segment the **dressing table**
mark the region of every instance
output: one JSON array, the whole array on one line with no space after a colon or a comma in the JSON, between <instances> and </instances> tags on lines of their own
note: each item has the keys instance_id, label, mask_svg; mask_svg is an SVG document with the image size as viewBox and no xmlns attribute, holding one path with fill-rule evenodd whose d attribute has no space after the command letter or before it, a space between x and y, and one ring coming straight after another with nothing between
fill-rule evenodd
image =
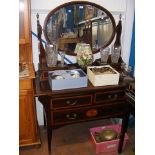
<instances>
[{"instance_id":1,"label":"dressing table","mask_svg":"<svg viewBox=\"0 0 155 155\"><path fill-rule=\"evenodd\" d=\"M39 59L39 69L36 76L35 83L35 95L42 104L43 105L46 117L47 125L48 145L48 149L50 153L51 151L52 129L66 125L76 123L80 123L95 120L109 118L122 118L122 125L118 150L119 153L121 153L124 139L125 132L127 131L129 115L129 109L126 100L125 92L126 88L126 84L120 81L118 85L100 86L96 87L92 85L90 81L88 81L88 86L86 87L73 89L55 90L51 90L49 85L48 78L48 71L58 70L62 69L74 69L80 67L76 64L69 64L63 67L59 67L59 65L52 67L47 67L46 60L46 53L41 41L42 28L39 22L39 16L37 16L37 22L40 52ZM70 2L62 5L51 11L47 16L45 20L43 31L44 31L45 37L48 42L52 43L52 39L50 38L49 31L50 20L52 15L56 15L59 11L59 9L64 8L68 6L79 5L84 8L88 5L93 7L95 13L95 9L99 9L102 13L103 18L108 19L107 22L110 21L110 22L105 24L110 24L110 30L106 39L107 39L103 45L99 45L97 50L93 52L96 53L102 47L107 47L111 43L114 38L115 34L115 23L114 19L109 11L102 7L94 3L87 2L83 1L73 1L75 2ZM70 50L63 49L67 54L71 55L75 55L75 53L69 53ZM84 35L80 38L86 40L87 40ZM100 21L100 17L96 17L98 21L98 18ZM92 47L95 43L92 41ZM91 40L93 40L94 40L93 35ZM80 28L78 26L78 31ZM86 31L86 29L83 30Z\"/></svg>"},{"instance_id":2,"label":"dressing table","mask_svg":"<svg viewBox=\"0 0 155 155\"><path fill-rule=\"evenodd\" d=\"M117 117L118 118L123 118L122 125L122 129L120 137L120 143L118 151L120 152L122 151L122 147L125 131L126 133L128 123L129 115L128 106L126 102L125 93L125 89L126 89L125 85L121 84L114 86L106 86L94 87L89 81L88 86L88 87L76 89L72 89L56 91L51 91L49 85L48 81L45 81L40 83L39 78L40 77L37 77L35 83L36 81L36 89L35 93L39 100L43 105L46 114L47 124L48 146L49 151L51 151L51 147L52 131L55 127L59 127L65 125L82 122L100 119Z\"/></svg>"}]
</instances>

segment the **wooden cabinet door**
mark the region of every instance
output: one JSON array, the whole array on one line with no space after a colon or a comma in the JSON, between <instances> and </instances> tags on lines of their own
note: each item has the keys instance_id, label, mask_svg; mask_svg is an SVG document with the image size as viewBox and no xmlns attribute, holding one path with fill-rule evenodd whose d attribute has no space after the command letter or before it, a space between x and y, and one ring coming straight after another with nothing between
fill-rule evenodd
<instances>
[{"instance_id":1,"label":"wooden cabinet door","mask_svg":"<svg viewBox=\"0 0 155 155\"><path fill-rule=\"evenodd\" d=\"M19 44L25 44L30 42L30 10L29 6L30 8L29 0L19 0Z\"/></svg>"},{"instance_id":2,"label":"wooden cabinet door","mask_svg":"<svg viewBox=\"0 0 155 155\"><path fill-rule=\"evenodd\" d=\"M35 111L33 96L33 95L31 90L20 90L19 101L19 140L20 146L25 145L31 144L32 143L36 141L36 136L37 130L36 126Z\"/></svg>"}]
</instances>

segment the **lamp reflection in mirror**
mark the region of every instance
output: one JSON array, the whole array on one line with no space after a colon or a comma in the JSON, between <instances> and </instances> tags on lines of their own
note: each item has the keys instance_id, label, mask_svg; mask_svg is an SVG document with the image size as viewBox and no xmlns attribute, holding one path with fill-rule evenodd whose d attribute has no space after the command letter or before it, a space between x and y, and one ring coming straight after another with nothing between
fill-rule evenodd
<instances>
[{"instance_id":1,"label":"lamp reflection in mirror","mask_svg":"<svg viewBox=\"0 0 155 155\"><path fill-rule=\"evenodd\" d=\"M87 66L92 64L93 60L93 56L92 51L90 45L90 44L81 43L77 43L76 47L74 52L77 54L77 61L78 65L85 69L86 69Z\"/></svg>"}]
</instances>

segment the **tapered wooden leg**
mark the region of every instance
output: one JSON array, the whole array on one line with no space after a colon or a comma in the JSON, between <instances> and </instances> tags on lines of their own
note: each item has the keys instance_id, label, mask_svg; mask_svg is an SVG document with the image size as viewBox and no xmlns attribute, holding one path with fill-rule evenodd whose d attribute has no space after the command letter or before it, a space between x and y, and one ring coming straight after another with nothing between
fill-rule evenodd
<instances>
[{"instance_id":1,"label":"tapered wooden leg","mask_svg":"<svg viewBox=\"0 0 155 155\"><path fill-rule=\"evenodd\" d=\"M121 153L122 151L123 144L124 140L125 134L127 130L129 118L129 113L126 113L123 118L122 122L122 126L121 130L120 139L118 150L118 153Z\"/></svg>"},{"instance_id":2,"label":"tapered wooden leg","mask_svg":"<svg viewBox=\"0 0 155 155\"><path fill-rule=\"evenodd\" d=\"M52 133L52 128L51 127L47 127L47 131L48 141L48 150L50 154L51 152L51 147Z\"/></svg>"},{"instance_id":3,"label":"tapered wooden leg","mask_svg":"<svg viewBox=\"0 0 155 155\"><path fill-rule=\"evenodd\" d=\"M50 103L50 99L52 99L48 96L42 96L44 97L40 97L38 98L41 103L43 103L44 109L44 127L46 124L47 129L47 133L48 143L48 147L49 155L51 151L51 147L52 133L52 127L51 116Z\"/></svg>"},{"instance_id":4,"label":"tapered wooden leg","mask_svg":"<svg viewBox=\"0 0 155 155\"><path fill-rule=\"evenodd\" d=\"M44 126L45 128L47 124L46 121L46 116L44 111L43 111L44 122Z\"/></svg>"}]
</instances>

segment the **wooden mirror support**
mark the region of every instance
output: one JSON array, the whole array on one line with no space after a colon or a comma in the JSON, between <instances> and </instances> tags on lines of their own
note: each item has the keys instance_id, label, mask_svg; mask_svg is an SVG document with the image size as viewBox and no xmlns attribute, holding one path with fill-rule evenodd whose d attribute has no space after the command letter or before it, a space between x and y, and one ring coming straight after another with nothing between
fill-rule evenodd
<instances>
[{"instance_id":1,"label":"wooden mirror support","mask_svg":"<svg viewBox=\"0 0 155 155\"><path fill-rule=\"evenodd\" d=\"M45 64L46 62L46 56L44 46L43 46L41 37L42 33L42 26L40 24L39 19L39 15L38 12L36 16L37 18L37 28L38 38L39 44L38 42L38 47L40 51L39 57L39 61L41 64Z\"/></svg>"}]
</instances>

